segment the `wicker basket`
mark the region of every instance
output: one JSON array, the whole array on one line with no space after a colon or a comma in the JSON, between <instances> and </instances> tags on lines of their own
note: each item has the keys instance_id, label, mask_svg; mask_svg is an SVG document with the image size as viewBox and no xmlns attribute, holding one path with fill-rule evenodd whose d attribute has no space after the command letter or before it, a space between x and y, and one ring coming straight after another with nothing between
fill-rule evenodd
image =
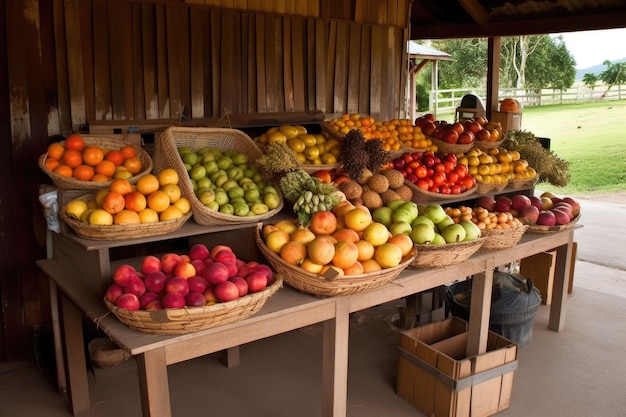
<instances>
[{"instance_id":1,"label":"wicker basket","mask_svg":"<svg viewBox=\"0 0 626 417\"><path fill-rule=\"evenodd\" d=\"M488 150L500 147L504 142L507 139L501 139L501 140L490 142L492 141L476 140L473 146L477 148L477 149L484 150Z\"/></svg>"},{"instance_id":2,"label":"wicker basket","mask_svg":"<svg viewBox=\"0 0 626 417\"><path fill-rule=\"evenodd\" d=\"M194 307L186 307L178 309L166 309L154 311L139 310L135 311L126 310L115 306L105 299L104 300L107 307L121 322L134 329L147 333L166 335L175 335L195 332L246 319L259 311L270 297L282 286L283 280L280 275L276 275L273 283L262 291L252 293L233 301L218 303L210 306Z\"/></svg>"},{"instance_id":3,"label":"wicker basket","mask_svg":"<svg viewBox=\"0 0 626 417\"><path fill-rule=\"evenodd\" d=\"M306 172L311 173L315 172L319 170L332 170L340 167L342 163L338 162L333 164L300 164L300 168ZM266 145L259 143L257 139L253 139L255 145L265 154L267 149Z\"/></svg>"},{"instance_id":4,"label":"wicker basket","mask_svg":"<svg viewBox=\"0 0 626 417\"><path fill-rule=\"evenodd\" d=\"M453 154L461 153L465 153L470 150L474 146L475 142L468 144L451 144L431 137L432 144L437 146L437 151L445 153L455 153Z\"/></svg>"},{"instance_id":5,"label":"wicker basket","mask_svg":"<svg viewBox=\"0 0 626 417\"><path fill-rule=\"evenodd\" d=\"M216 147L222 150L234 150L247 155L250 161L254 161L262 155L261 151L249 137L241 131L235 129L219 128L168 127L163 133L158 141L153 159L156 173L167 167L175 168L179 175L179 183L184 194L190 201L194 220L200 225L221 225L251 223L266 219L276 214L282 209L284 202L281 195L278 207L262 215L246 216L238 216L221 213L210 209L200 202L194 192L191 180L178 151L178 147L187 147L194 151L206 146Z\"/></svg>"},{"instance_id":6,"label":"wicker basket","mask_svg":"<svg viewBox=\"0 0 626 417\"><path fill-rule=\"evenodd\" d=\"M477 185L466 191L462 193L458 194L445 194L432 192L420 189L414 184L409 181L405 180L405 184L413 191L413 197L412 201L419 203L425 203L431 201L449 200L456 199L461 199L466 198L477 191L478 187Z\"/></svg>"},{"instance_id":7,"label":"wicker basket","mask_svg":"<svg viewBox=\"0 0 626 417\"><path fill-rule=\"evenodd\" d=\"M537 181L538 179L539 178L535 177L534 178L526 179L518 179L510 180L508 184L510 188L514 189L518 189L520 188L534 185Z\"/></svg>"},{"instance_id":8,"label":"wicker basket","mask_svg":"<svg viewBox=\"0 0 626 417\"><path fill-rule=\"evenodd\" d=\"M578 221L581 215L579 214L567 224L554 226L531 225L530 224L528 228L528 232L533 233L551 233L560 231L568 229L574 226Z\"/></svg>"},{"instance_id":9,"label":"wicker basket","mask_svg":"<svg viewBox=\"0 0 626 417\"><path fill-rule=\"evenodd\" d=\"M285 282L290 286L300 291L320 297L327 297L341 295L354 294L369 289L377 288L384 285L389 282L393 281L413 260L415 256L415 252L407 256L398 266L375 272L345 276L340 276L330 280L323 276L308 272L297 266L291 265L285 262L274 252L267 247L261 237L262 224L257 225L257 245L267 260L273 267L277 271L282 274Z\"/></svg>"},{"instance_id":10,"label":"wicker basket","mask_svg":"<svg viewBox=\"0 0 626 417\"><path fill-rule=\"evenodd\" d=\"M494 251L511 248L518 243L528 228L528 225L522 225L520 226L507 228L484 230L482 232L482 236L486 239L482 246L479 249L479 251Z\"/></svg>"},{"instance_id":11,"label":"wicker basket","mask_svg":"<svg viewBox=\"0 0 626 417\"><path fill-rule=\"evenodd\" d=\"M332 127L331 123L327 121L321 121L320 124L321 130L324 135L329 138L333 138L342 142L345 135L343 135Z\"/></svg>"},{"instance_id":12,"label":"wicker basket","mask_svg":"<svg viewBox=\"0 0 626 417\"><path fill-rule=\"evenodd\" d=\"M104 149L120 149L124 146L130 146L134 148L137 156L141 160L143 171L127 180L134 184L142 177L151 172L153 168L153 162L149 154L145 151L138 147L123 141L109 138L91 137L85 136L84 141L87 146L92 145L96 145ZM47 158L47 153L39 157L38 163L43 172L50 177L54 185L62 189L85 190L97 190L108 187L112 181L100 182L84 181L71 177L65 177L50 170L44 165Z\"/></svg>"},{"instance_id":13,"label":"wicker basket","mask_svg":"<svg viewBox=\"0 0 626 417\"><path fill-rule=\"evenodd\" d=\"M454 243L434 245L426 244L420 244L416 245L417 251L417 257L410 263L409 268L423 268L444 267L461 263L467 260L476 252L477 252L484 243L486 239L482 237L469 242Z\"/></svg>"},{"instance_id":14,"label":"wicker basket","mask_svg":"<svg viewBox=\"0 0 626 417\"><path fill-rule=\"evenodd\" d=\"M499 183L501 184L490 183L486 183L479 181L477 181L477 186L476 193L481 194L487 194L493 191L501 192L502 191L507 187L508 183L509 182Z\"/></svg>"}]
</instances>

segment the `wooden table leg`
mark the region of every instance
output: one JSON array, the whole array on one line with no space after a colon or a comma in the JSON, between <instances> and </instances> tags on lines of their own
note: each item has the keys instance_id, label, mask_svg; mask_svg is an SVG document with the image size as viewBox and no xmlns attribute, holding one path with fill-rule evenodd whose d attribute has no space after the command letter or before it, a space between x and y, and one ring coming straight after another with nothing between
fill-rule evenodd
<instances>
[{"instance_id":1,"label":"wooden table leg","mask_svg":"<svg viewBox=\"0 0 626 417\"><path fill-rule=\"evenodd\" d=\"M493 283L493 266L488 263L485 272L473 276L472 285L468 339L468 343L466 353L468 356L472 356L485 353L487 349L487 345L491 304L491 298Z\"/></svg>"},{"instance_id":2,"label":"wooden table leg","mask_svg":"<svg viewBox=\"0 0 626 417\"><path fill-rule=\"evenodd\" d=\"M568 244L561 246L556 249L556 259L552 299L548 328L557 332L564 330L565 324L566 306L567 302L571 260L573 243L573 232L570 230L569 240Z\"/></svg>"},{"instance_id":3,"label":"wooden table leg","mask_svg":"<svg viewBox=\"0 0 626 417\"><path fill-rule=\"evenodd\" d=\"M137 356L142 409L142 413L143 417L172 417L167 369L165 357L165 350L161 348L146 352Z\"/></svg>"},{"instance_id":4,"label":"wooden table leg","mask_svg":"<svg viewBox=\"0 0 626 417\"><path fill-rule=\"evenodd\" d=\"M323 353L322 376L322 417L345 417L347 412L347 390L349 335L349 298L339 298L335 305L336 310L336 319L324 321L323 332Z\"/></svg>"},{"instance_id":5,"label":"wooden table leg","mask_svg":"<svg viewBox=\"0 0 626 417\"><path fill-rule=\"evenodd\" d=\"M66 372L66 385L70 407L74 416L83 415L90 413L90 398L86 362L82 321L83 316L81 311L63 294L61 294L61 307L63 335L63 343L65 356Z\"/></svg>"}]
</instances>

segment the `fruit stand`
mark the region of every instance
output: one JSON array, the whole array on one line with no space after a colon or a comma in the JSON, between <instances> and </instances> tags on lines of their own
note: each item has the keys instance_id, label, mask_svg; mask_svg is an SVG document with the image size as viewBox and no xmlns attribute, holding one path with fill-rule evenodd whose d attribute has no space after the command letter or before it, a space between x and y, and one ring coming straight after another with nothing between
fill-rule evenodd
<instances>
[{"instance_id":1,"label":"fruit stand","mask_svg":"<svg viewBox=\"0 0 626 417\"><path fill-rule=\"evenodd\" d=\"M70 406L75 416L90 410L90 401L83 340L82 317L87 316L119 346L138 360L141 400L144 416L171 416L167 369L168 365L238 346L242 344L317 323L324 323L324 346L322 362L322 416L346 416L347 397L349 322L350 313L401 298L470 276L474 276L467 348L468 356L486 351L493 269L516 259L523 259L538 253L555 250L556 254L554 289L550 313L549 329L560 332L564 327L567 287L575 228L542 234L525 234L516 246L504 250L475 253L467 262L439 268L405 269L394 281L378 288L343 296L320 298L285 287L276 293L257 314L244 320L205 330L179 335L162 335L146 334L130 329L109 313L102 301L102 294L115 263L111 264L111 250L184 238L191 244L216 240L237 242L237 248L251 256L259 256L254 245L255 226L247 224L202 226L190 221L178 230L166 235L120 240L90 240L71 234L52 233L52 258L38 261L39 266L59 288L63 333L62 346L69 361L66 366Z\"/></svg>"}]
</instances>

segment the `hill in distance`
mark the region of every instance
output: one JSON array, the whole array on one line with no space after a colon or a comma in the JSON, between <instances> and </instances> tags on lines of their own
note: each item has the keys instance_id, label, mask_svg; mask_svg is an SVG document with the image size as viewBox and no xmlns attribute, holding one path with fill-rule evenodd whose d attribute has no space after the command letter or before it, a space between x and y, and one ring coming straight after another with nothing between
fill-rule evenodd
<instances>
[{"instance_id":1,"label":"hill in distance","mask_svg":"<svg viewBox=\"0 0 626 417\"><path fill-rule=\"evenodd\" d=\"M575 78L576 80L580 80L583 78L584 74L591 73L597 75L598 75L607 68L604 64L599 64L597 65L582 69L577 69ZM616 60L610 62L614 63L621 62L626 62L626 58Z\"/></svg>"}]
</instances>

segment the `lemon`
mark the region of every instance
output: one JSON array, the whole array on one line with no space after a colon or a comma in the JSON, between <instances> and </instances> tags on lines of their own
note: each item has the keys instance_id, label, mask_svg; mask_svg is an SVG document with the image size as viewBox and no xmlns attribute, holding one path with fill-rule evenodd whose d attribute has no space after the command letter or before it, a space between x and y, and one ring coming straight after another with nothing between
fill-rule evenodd
<instances>
[{"instance_id":1,"label":"lemon","mask_svg":"<svg viewBox=\"0 0 626 417\"><path fill-rule=\"evenodd\" d=\"M324 165L325 164L335 164L337 161L336 157L331 153L327 153L329 152L322 154L321 159Z\"/></svg>"},{"instance_id":2,"label":"lemon","mask_svg":"<svg viewBox=\"0 0 626 417\"><path fill-rule=\"evenodd\" d=\"M303 135L308 133L307 129L304 126L298 125L293 126L295 127L298 132L299 135Z\"/></svg>"},{"instance_id":3,"label":"lemon","mask_svg":"<svg viewBox=\"0 0 626 417\"><path fill-rule=\"evenodd\" d=\"M308 146L304 149L303 153L305 156L307 160L312 161L318 158L320 154L319 149L314 146Z\"/></svg>"},{"instance_id":4,"label":"lemon","mask_svg":"<svg viewBox=\"0 0 626 417\"><path fill-rule=\"evenodd\" d=\"M287 125L283 125L279 127L279 131L285 135L287 139L291 139L297 137L299 134L298 130L295 126Z\"/></svg>"},{"instance_id":5,"label":"lemon","mask_svg":"<svg viewBox=\"0 0 626 417\"><path fill-rule=\"evenodd\" d=\"M89 223L95 225L113 225L113 217L110 213L103 209L95 209L89 216Z\"/></svg>"},{"instance_id":6,"label":"lemon","mask_svg":"<svg viewBox=\"0 0 626 417\"><path fill-rule=\"evenodd\" d=\"M271 133L268 133L267 138L268 144L281 143L285 143L287 142L287 138L285 134L279 131L275 131Z\"/></svg>"},{"instance_id":7,"label":"lemon","mask_svg":"<svg viewBox=\"0 0 626 417\"><path fill-rule=\"evenodd\" d=\"M311 134L307 134L299 137L302 142L308 147L312 147L316 145L317 141L315 135Z\"/></svg>"},{"instance_id":8,"label":"lemon","mask_svg":"<svg viewBox=\"0 0 626 417\"><path fill-rule=\"evenodd\" d=\"M301 139L297 138L290 138L292 139L288 139L287 144L291 150L292 149L295 153L303 152L305 148L305 144L304 143Z\"/></svg>"},{"instance_id":9,"label":"lemon","mask_svg":"<svg viewBox=\"0 0 626 417\"><path fill-rule=\"evenodd\" d=\"M85 212L89 209L87 202L79 199L75 199L68 202L65 208L65 212L72 218L76 220L80 220L81 216Z\"/></svg>"}]
</instances>

